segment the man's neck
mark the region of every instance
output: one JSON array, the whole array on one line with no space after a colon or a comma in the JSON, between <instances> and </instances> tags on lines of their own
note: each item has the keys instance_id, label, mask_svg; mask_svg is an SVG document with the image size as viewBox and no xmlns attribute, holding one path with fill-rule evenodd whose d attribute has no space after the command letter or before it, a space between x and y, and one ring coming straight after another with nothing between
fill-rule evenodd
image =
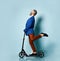
<instances>
[{"instance_id":1,"label":"man's neck","mask_svg":"<svg viewBox=\"0 0 60 61\"><path fill-rule=\"evenodd\" d=\"M33 16L35 15L30 15Z\"/></svg>"}]
</instances>

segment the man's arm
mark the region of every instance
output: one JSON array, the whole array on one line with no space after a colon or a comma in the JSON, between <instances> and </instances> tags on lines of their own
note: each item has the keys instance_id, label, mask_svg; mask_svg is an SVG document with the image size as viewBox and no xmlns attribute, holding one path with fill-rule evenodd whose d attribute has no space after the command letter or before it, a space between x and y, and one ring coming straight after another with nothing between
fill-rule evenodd
<instances>
[{"instance_id":1,"label":"man's arm","mask_svg":"<svg viewBox=\"0 0 60 61\"><path fill-rule=\"evenodd\" d=\"M33 17L29 19L26 24L26 28L24 29L25 33L29 28L32 28L30 27L34 24L32 24L34 19Z\"/></svg>"}]
</instances>

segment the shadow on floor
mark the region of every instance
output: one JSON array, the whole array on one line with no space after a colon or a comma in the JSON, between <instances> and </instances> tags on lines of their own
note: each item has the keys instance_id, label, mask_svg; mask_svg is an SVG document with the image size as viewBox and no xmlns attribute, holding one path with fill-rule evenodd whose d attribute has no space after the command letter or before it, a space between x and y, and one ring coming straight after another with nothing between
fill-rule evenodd
<instances>
[{"instance_id":1,"label":"shadow on floor","mask_svg":"<svg viewBox=\"0 0 60 61\"><path fill-rule=\"evenodd\" d=\"M45 61L45 58L41 59L43 58L37 57L24 57L23 59L21 58L20 57L19 61Z\"/></svg>"}]
</instances>

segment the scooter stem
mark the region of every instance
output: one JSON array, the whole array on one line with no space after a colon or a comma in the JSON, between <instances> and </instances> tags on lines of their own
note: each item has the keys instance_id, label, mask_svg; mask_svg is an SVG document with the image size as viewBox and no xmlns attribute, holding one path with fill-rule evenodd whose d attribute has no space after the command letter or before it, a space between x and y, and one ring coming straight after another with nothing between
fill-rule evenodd
<instances>
[{"instance_id":1,"label":"scooter stem","mask_svg":"<svg viewBox=\"0 0 60 61\"><path fill-rule=\"evenodd\" d=\"M24 45L25 35L25 31L24 33L22 45L22 51L24 47Z\"/></svg>"}]
</instances>

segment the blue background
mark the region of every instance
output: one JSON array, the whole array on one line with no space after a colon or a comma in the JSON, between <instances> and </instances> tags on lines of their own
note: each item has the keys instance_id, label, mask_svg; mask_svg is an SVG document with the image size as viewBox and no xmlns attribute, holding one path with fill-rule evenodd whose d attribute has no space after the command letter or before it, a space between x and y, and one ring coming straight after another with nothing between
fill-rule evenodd
<instances>
[{"instance_id":1,"label":"blue background","mask_svg":"<svg viewBox=\"0 0 60 61\"><path fill-rule=\"evenodd\" d=\"M59 8L60 4L60 0L0 0L0 61L21 61L18 56L18 53L21 51L23 34L23 30L25 26L26 21L29 17L29 14L32 9L36 9L38 12L37 16L36 17L36 22L37 24L37 22L41 17L43 18L42 21L39 22L41 22L40 25L38 21L38 25L39 24L38 26L36 23L35 29L36 33L36 34L41 32L45 32L49 34L49 37L47 38L44 37L40 39L37 41L34 42L39 43L41 44L39 45L37 44L38 47L37 48L38 51L41 45L41 49L44 50L45 54L45 57L41 59L39 58L31 58L33 59L29 58L27 58L29 59L25 58L26 61L36 61L34 60L39 61L60 61L60 6ZM26 51L28 54L32 52L31 48L28 41L28 37L26 35L25 43L25 47L24 47ZM40 29L40 32L37 31ZM40 28L37 27L41 26L40 27Z\"/></svg>"}]
</instances>

